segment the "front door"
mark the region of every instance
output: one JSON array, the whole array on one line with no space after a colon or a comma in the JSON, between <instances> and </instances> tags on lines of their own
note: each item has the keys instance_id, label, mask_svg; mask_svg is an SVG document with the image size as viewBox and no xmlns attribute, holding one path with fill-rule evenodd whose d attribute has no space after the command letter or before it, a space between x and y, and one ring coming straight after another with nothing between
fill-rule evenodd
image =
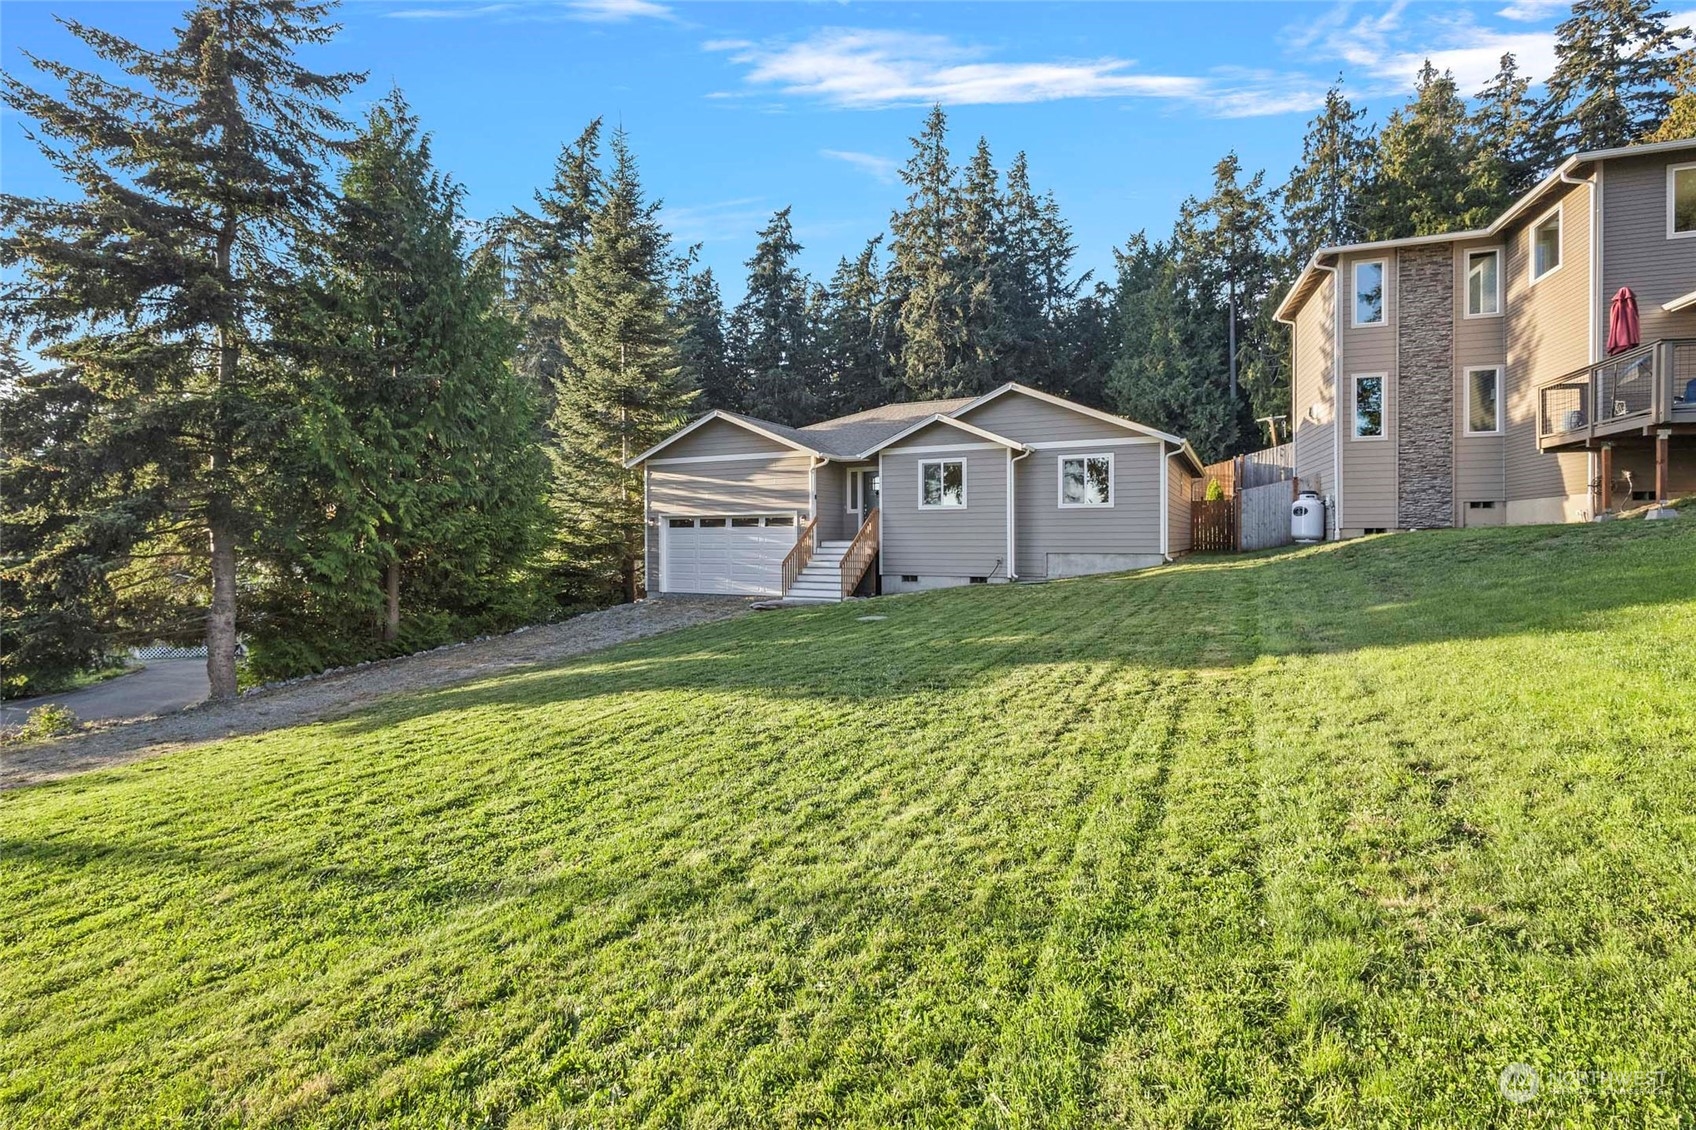
<instances>
[{"instance_id":1,"label":"front door","mask_svg":"<svg viewBox=\"0 0 1696 1130\"><path fill-rule=\"evenodd\" d=\"M879 482L877 469L850 470L848 480L848 509L854 519L854 527L856 531L878 505Z\"/></svg>"}]
</instances>

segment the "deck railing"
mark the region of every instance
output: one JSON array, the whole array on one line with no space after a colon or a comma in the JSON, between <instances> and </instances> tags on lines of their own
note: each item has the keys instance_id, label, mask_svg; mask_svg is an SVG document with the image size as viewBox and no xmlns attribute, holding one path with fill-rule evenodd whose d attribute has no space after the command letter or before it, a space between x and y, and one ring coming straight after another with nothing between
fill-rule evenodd
<instances>
[{"instance_id":1,"label":"deck railing","mask_svg":"<svg viewBox=\"0 0 1696 1130\"><path fill-rule=\"evenodd\" d=\"M1664 339L1646 343L1551 382L1538 390L1538 436L1543 445L1577 443L1602 435L1616 434L1673 421L1696 420L1696 339Z\"/></svg>"},{"instance_id":2,"label":"deck railing","mask_svg":"<svg viewBox=\"0 0 1696 1130\"><path fill-rule=\"evenodd\" d=\"M841 562L841 595L845 600L857 589L878 552L878 510L873 508L845 552Z\"/></svg>"},{"instance_id":3,"label":"deck railing","mask_svg":"<svg viewBox=\"0 0 1696 1130\"><path fill-rule=\"evenodd\" d=\"M795 546L791 549L782 562L782 592L786 594L790 591L799 575L808 565L816 548L818 520L816 516L800 530Z\"/></svg>"}]
</instances>

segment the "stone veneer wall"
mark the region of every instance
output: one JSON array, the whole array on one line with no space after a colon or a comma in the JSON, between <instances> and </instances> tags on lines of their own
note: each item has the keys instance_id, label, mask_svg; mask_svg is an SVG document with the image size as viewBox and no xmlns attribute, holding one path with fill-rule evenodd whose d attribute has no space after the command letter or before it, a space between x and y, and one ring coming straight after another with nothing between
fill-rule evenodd
<instances>
[{"instance_id":1,"label":"stone veneer wall","mask_svg":"<svg viewBox=\"0 0 1696 1130\"><path fill-rule=\"evenodd\" d=\"M1404 530L1454 526L1454 403L1453 346L1455 309L1453 244L1405 247L1398 254L1397 349L1398 353L1397 418L1398 526Z\"/></svg>"}]
</instances>

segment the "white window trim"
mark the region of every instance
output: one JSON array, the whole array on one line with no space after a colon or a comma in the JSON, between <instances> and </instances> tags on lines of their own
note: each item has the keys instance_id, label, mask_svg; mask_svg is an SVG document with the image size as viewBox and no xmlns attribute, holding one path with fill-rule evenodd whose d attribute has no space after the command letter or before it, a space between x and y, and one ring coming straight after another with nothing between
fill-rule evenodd
<instances>
[{"instance_id":1,"label":"white window trim","mask_svg":"<svg viewBox=\"0 0 1696 1130\"><path fill-rule=\"evenodd\" d=\"M1503 278L1505 262L1504 250L1501 246L1465 248L1462 252L1462 303L1463 319L1478 319L1501 318L1503 314ZM1492 254L1496 256L1495 312L1491 313L1471 313L1469 308L1470 296L1470 262L1474 255Z\"/></svg>"},{"instance_id":2,"label":"white window trim","mask_svg":"<svg viewBox=\"0 0 1696 1130\"><path fill-rule=\"evenodd\" d=\"M1696 238L1696 229L1684 232L1674 231L1676 192L1675 193L1676 175L1680 172L1690 172L1696 175L1696 162L1671 165L1667 167L1666 181L1667 185L1666 229L1668 240Z\"/></svg>"},{"instance_id":3,"label":"white window trim","mask_svg":"<svg viewBox=\"0 0 1696 1130\"><path fill-rule=\"evenodd\" d=\"M1540 281L1560 271L1566 265L1565 245L1564 201L1545 212L1528 226L1527 266L1530 285L1534 285ZM1560 233L1558 248L1560 259L1556 266L1540 274L1536 270L1537 230L1552 217L1558 217Z\"/></svg>"},{"instance_id":4,"label":"white window trim","mask_svg":"<svg viewBox=\"0 0 1696 1130\"><path fill-rule=\"evenodd\" d=\"M1113 508L1116 500L1115 460L1112 452L1071 452L1060 455L1056 460L1057 476L1057 501L1059 509L1101 510ZM1070 504L1064 500L1064 462L1071 460L1085 460L1094 458L1102 458L1108 461L1108 500L1103 503L1075 502Z\"/></svg>"},{"instance_id":5,"label":"white window trim","mask_svg":"<svg viewBox=\"0 0 1696 1130\"><path fill-rule=\"evenodd\" d=\"M1350 274L1351 283L1350 310L1350 319L1352 328L1379 328L1389 325L1388 266L1389 259L1384 258L1365 260L1357 260L1351 265ZM1380 268L1380 287L1379 316L1376 321L1362 322L1358 320L1360 287L1358 281L1358 272L1362 267L1376 265Z\"/></svg>"},{"instance_id":6,"label":"white window trim","mask_svg":"<svg viewBox=\"0 0 1696 1130\"><path fill-rule=\"evenodd\" d=\"M1463 369L1463 434L1469 436L1499 436L1503 434L1505 409L1504 401L1506 366L1502 363L1468 366ZM1496 425L1490 430L1476 430L1472 428L1470 397L1470 384L1473 373L1493 370L1496 374Z\"/></svg>"},{"instance_id":7,"label":"white window trim","mask_svg":"<svg viewBox=\"0 0 1696 1130\"><path fill-rule=\"evenodd\" d=\"M1380 442L1388 439L1388 423L1389 419L1388 404L1388 372L1365 372L1350 374L1350 442ZM1380 431L1377 435L1357 435L1358 420L1359 382L1367 379L1376 379L1381 382Z\"/></svg>"},{"instance_id":8,"label":"white window trim","mask_svg":"<svg viewBox=\"0 0 1696 1130\"><path fill-rule=\"evenodd\" d=\"M967 509L969 501L967 461L964 457L957 459L936 459L922 460L918 461L917 492L919 509L955 511ZM950 463L959 463L961 468L961 503L957 506L940 503L927 505L924 495L925 467L932 465L942 466Z\"/></svg>"}]
</instances>

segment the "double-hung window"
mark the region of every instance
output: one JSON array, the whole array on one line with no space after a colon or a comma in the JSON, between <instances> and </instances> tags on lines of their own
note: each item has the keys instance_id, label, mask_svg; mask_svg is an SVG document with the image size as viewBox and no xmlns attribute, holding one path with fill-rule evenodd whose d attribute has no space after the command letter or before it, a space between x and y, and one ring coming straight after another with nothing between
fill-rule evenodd
<instances>
[{"instance_id":1,"label":"double-hung window","mask_svg":"<svg viewBox=\"0 0 1696 1130\"><path fill-rule=\"evenodd\" d=\"M921 508L962 508L966 506L966 465L963 459L921 461L919 465L920 473L919 477L920 491L919 504Z\"/></svg>"},{"instance_id":2,"label":"double-hung window","mask_svg":"<svg viewBox=\"0 0 1696 1130\"><path fill-rule=\"evenodd\" d=\"M1558 206L1533 226L1531 234L1531 281L1535 282L1559 268L1562 261L1562 211Z\"/></svg>"},{"instance_id":3,"label":"double-hung window","mask_svg":"<svg viewBox=\"0 0 1696 1130\"><path fill-rule=\"evenodd\" d=\"M1500 366L1469 367L1465 370L1466 430L1467 434L1495 434L1501 432L1502 394L1502 370Z\"/></svg>"},{"instance_id":4,"label":"double-hung window","mask_svg":"<svg viewBox=\"0 0 1696 1130\"><path fill-rule=\"evenodd\" d=\"M1066 455L1059 458L1059 507L1064 508L1112 507L1113 454Z\"/></svg>"},{"instance_id":5,"label":"double-hung window","mask_svg":"<svg viewBox=\"0 0 1696 1130\"><path fill-rule=\"evenodd\" d=\"M1668 238L1696 237L1696 164L1670 165L1667 174L1668 216Z\"/></svg>"},{"instance_id":6,"label":"double-hung window","mask_svg":"<svg viewBox=\"0 0 1696 1130\"><path fill-rule=\"evenodd\" d=\"M1385 376L1381 374L1367 374L1353 376L1353 437L1359 439L1384 438L1384 402Z\"/></svg>"},{"instance_id":7,"label":"double-hung window","mask_svg":"<svg viewBox=\"0 0 1696 1130\"><path fill-rule=\"evenodd\" d=\"M1466 306L1465 313L1467 317L1482 317L1499 315L1501 311L1500 296L1500 251L1495 249L1469 251L1466 256Z\"/></svg>"},{"instance_id":8,"label":"double-hung window","mask_svg":"<svg viewBox=\"0 0 1696 1130\"><path fill-rule=\"evenodd\" d=\"M1387 263L1383 260L1357 262L1353 265L1352 276L1353 284L1352 323L1356 327L1385 324L1384 286Z\"/></svg>"}]
</instances>

